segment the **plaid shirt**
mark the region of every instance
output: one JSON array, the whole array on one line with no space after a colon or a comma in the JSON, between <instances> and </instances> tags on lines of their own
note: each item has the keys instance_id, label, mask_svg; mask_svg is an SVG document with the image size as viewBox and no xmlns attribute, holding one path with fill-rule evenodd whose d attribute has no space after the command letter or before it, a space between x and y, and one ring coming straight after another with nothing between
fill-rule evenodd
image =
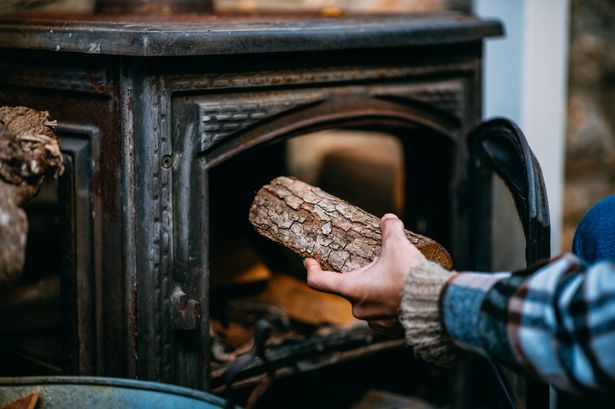
<instances>
[{"instance_id":1,"label":"plaid shirt","mask_svg":"<svg viewBox=\"0 0 615 409\"><path fill-rule=\"evenodd\" d=\"M615 391L615 264L604 261L588 266L571 254L566 254L524 272L491 274L467 273L457 275L448 283L441 296L441 310L445 331L460 347L474 351L506 365L522 369L563 390L572 391Z\"/></svg>"}]
</instances>

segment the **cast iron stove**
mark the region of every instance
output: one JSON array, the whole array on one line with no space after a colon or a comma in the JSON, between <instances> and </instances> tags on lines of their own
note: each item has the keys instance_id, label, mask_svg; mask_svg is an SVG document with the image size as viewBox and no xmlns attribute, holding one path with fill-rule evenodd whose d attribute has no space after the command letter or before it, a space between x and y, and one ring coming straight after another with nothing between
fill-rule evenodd
<instances>
[{"instance_id":1,"label":"cast iron stove","mask_svg":"<svg viewBox=\"0 0 615 409\"><path fill-rule=\"evenodd\" d=\"M212 224L211 203L226 181L215 170L231 159L244 164L245 182L243 188L247 195L276 175L266 161L241 159L258 157L260 149L304 133L332 128L385 129L400 138L405 155L407 208L404 215L408 227L436 238L451 251L457 269L489 269L491 251L483 245L492 233L490 176L495 170L513 191L528 243L528 262L548 254L548 219L540 172L519 131L506 121L488 123L467 139L465 135L481 121L481 62L483 38L503 34L500 22L456 14L418 15L349 15L326 17L318 14L284 15L63 15L24 13L0 17L0 104L26 106L49 111L57 123L69 165L60 185L61 242L67 256L62 262L62 360L52 366L64 373L129 377L167 382L200 389L211 389L209 285ZM517 397L532 407L531 385ZM375 341L370 334L351 346L370 347ZM498 165L502 153L513 158ZM292 362L292 350L280 353ZM309 344L298 349L310 352Z\"/></svg>"}]
</instances>

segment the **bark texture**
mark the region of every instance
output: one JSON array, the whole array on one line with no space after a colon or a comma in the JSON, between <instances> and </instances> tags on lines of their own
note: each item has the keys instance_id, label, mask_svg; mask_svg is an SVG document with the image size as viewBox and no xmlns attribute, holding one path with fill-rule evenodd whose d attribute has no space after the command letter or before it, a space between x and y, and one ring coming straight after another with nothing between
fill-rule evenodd
<instances>
[{"instance_id":1,"label":"bark texture","mask_svg":"<svg viewBox=\"0 0 615 409\"><path fill-rule=\"evenodd\" d=\"M380 254L382 238L379 226L379 218L317 188L296 179L282 176L275 179L269 184L262 187L257 193L250 210L249 220L258 233L287 247L302 257L311 257L317 259L324 268L341 272L348 272L362 267L368 264ZM431 239L406 230L407 238L430 260L438 263L447 269L452 269L452 261L449 253L439 244Z\"/></svg>"},{"instance_id":2,"label":"bark texture","mask_svg":"<svg viewBox=\"0 0 615 409\"><path fill-rule=\"evenodd\" d=\"M49 113L22 107L0 107L0 290L10 288L15 285L22 271L25 257L25 249L27 234L27 218L20 206L35 196L43 182L46 175L58 176L63 170L62 156L57 138L53 130L55 123L49 120Z\"/></svg>"}]
</instances>

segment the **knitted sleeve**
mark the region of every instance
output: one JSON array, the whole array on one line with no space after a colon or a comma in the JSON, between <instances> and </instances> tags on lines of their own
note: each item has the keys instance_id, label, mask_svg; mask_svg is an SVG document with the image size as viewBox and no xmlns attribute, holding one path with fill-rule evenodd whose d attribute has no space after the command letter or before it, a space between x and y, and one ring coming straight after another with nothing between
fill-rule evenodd
<instances>
[{"instance_id":1,"label":"knitted sleeve","mask_svg":"<svg viewBox=\"0 0 615 409\"><path fill-rule=\"evenodd\" d=\"M415 354L426 360L444 366L450 366L463 355L460 349L453 344L445 335L440 314L440 295L449 279L457 275L444 269L436 263L425 260L418 266L410 271L403 290L400 308L400 321L404 329L407 343L413 347Z\"/></svg>"},{"instance_id":2,"label":"knitted sleeve","mask_svg":"<svg viewBox=\"0 0 615 409\"><path fill-rule=\"evenodd\" d=\"M472 345L465 345L464 341L467 337L460 339L460 333L448 334L446 323L460 319L464 323L454 327L471 334L476 332L477 323L471 321L480 315L480 308L486 294L498 281L508 277L508 273L501 274L467 273L458 273L445 270L438 264L426 260L410 271L403 290L400 308L400 321L405 330L406 342L413 347L415 353L423 359L444 366L451 366L466 357L464 350L473 350ZM471 296L464 292L460 298L456 296L460 286L472 292ZM447 291L451 286L456 291ZM454 305L454 313L449 310Z\"/></svg>"}]
</instances>

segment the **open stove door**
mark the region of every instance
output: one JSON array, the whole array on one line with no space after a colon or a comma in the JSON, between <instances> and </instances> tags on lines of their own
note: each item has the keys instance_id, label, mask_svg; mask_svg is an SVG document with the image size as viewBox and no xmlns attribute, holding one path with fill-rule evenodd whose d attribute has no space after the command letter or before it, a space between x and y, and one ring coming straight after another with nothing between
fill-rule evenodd
<instances>
[{"instance_id":1,"label":"open stove door","mask_svg":"<svg viewBox=\"0 0 615 409\"><path fill-rule=\"evenodd\" d=\"M502 118L497 118L483 123L470 132L467 139L469 158L466 182L465 186L470 189L471 197L469 201L476 232L482 236L473 241L473 257L480 265L490 261L488 255L482 254L478 247L490 252L489 246L484 246L485 238L490 236L491 218L484 216L491 214L493 173L499 176L507 186L514 200L520 222L522 226L526 242L525 251L525 259L528 266L550 256L550 224L547 195L541 169L522 132L512 121ZM486 265L484 270L489 271L491 265Z\"/></svg>"},{"instance_id":2,"label":"open stove door","mask_svg":"<svg viewBox=\"0 0 615 409\"><path fill-rule=\"evenodd\" d=\"M476 271L494 271L494 249L490 244L498 226L494 224L494 202L497 206L494 184L497 177L503 182L512 196L525 241L525 264L529 266L550 255L550 224L547 195L541 169L522 132L512 121L502 118L496 118L482 123L470 132L467 137L468 159L461 192L463 198L461 202L467 226L466 238L469 245L464 267ZM485 403L490 407L525 409L544 409L549 407L549 390L546 384L525 378L491 364L484 363L472 368L466 368L463 378L492 379L501 386L493 388L490 398L486 398L486 385L479 383L471 383L467 386L479 390L463 392L462 408L478 407ZM507 266L511 269L518 266Z\"/></svg>"}]
</instances>

